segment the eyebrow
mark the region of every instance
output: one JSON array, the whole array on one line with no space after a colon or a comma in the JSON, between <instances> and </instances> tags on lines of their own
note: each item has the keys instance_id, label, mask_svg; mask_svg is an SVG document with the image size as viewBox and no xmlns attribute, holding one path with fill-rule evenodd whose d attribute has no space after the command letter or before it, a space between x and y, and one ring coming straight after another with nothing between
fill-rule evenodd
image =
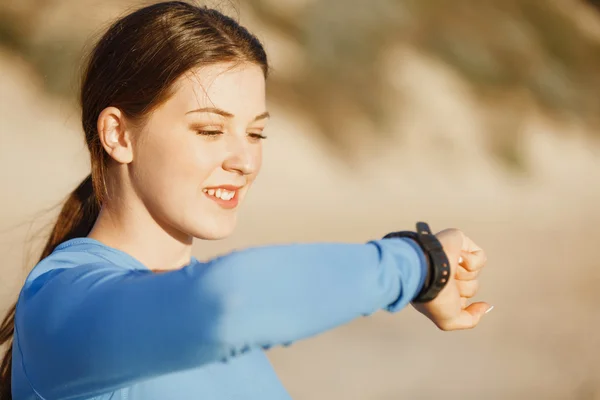
<instances>
[{"instance_id":1,"label":"eyebrow","mask_svg":"<svg viewBox=\"0 0 600 400\"><path fill-rule=\"evenodd\" d=\"M200 113L211 113L220 115L226 118L230 118L234 117L234 114L232 114L226 111L216 108L210 107L205 107L207 108L202 108L194 110L192 110L186 113L187 116L187 114L199 112ZM270 114L269 112L265 112L255 117L253 121L256 121L264 119L270 118Z\"/></svg>"}]
</instances>

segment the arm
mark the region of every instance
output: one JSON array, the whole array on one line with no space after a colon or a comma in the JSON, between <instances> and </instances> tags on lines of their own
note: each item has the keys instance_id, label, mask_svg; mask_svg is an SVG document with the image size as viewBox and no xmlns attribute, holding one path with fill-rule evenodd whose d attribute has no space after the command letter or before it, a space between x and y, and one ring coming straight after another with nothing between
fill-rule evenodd
<instances>
[{"instance_id":1,"label":"arm","mask_svg":"<svg viewBox=\"0 0 600 400\"><path fill-rule=\"evenodd\" d=\"M407 239L390 239L361 244L317 244L262 247L232 253L205 263L195 263L180 270L159 274L142 271L127 271L107 263L81 266L56 272L33 294L23 294L17 315L18 336L32 384L48 398L60 398L83 394L89 396L115 389L145 378L226 359L253 348L265 348L306 338L384 308L390 311L400 310L411 301L421 288L426 260L417 244Z\"/></svg>"}]
</instances>

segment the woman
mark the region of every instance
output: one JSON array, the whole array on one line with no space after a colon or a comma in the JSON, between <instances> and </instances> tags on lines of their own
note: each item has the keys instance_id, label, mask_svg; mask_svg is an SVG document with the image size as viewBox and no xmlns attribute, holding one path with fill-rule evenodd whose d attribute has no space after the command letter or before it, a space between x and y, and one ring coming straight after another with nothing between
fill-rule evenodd
<instances>
[{"instance_id":1,"label":"woman","mask_svg":"<svg viewBox=\"0 0 600 400\"><path fill-rule=\"evenodd\" d=\"M265 100L265 81L268 71L267 56L258 40L234 21L213 10L173 1L145 7L115 22L92 52L81 86L82 122L91 157L91 173L66 201L40 261L27 278L17 302L2 325L1 342L13 342L2 363L2 398L22 399L288 399L263 350L307 338L383 308L393 313L411 303L443 330L472 329L490 306L485 303L466 304L477 290L477 275L486 262L484 252L458 230L446 230L434 236L395 234L363 244L314 244L260 247L236 252L202 263L191 256L192 239L220 239L233 232L238 209L260 169L263 131L269 117Z\"/></svg>"}]
</instances>

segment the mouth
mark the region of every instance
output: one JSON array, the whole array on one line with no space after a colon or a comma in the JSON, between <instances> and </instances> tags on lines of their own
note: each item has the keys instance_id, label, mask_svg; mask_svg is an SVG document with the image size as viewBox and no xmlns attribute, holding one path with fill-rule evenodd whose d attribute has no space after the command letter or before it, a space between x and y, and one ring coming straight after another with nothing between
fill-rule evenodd
<instances>
[{"instance_id":1,"label":"mouth","mask_svg":"<svg viewBox=\"0 0 600 400\"><path fill-rule=\"evenodd\" d=\"M213 187L203 189L203 193L210 199L216 202L221 207L226 209L230 209L234 208L238 205L239 201L239 191L241 187L232 186L228 185Z\"/></svg>"}]
</instances>

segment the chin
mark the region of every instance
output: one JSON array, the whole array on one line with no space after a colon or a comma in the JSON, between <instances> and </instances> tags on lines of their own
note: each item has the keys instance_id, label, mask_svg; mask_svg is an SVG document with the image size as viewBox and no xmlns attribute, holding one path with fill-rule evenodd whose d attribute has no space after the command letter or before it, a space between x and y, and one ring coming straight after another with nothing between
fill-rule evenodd
<instances>
[{"instance_id":1,"label":"chin","mask_svg":"<svg viewBox=\"0 0 600 400\"><path fill-rule=\"evenodd\" d=\"M196 239L205 240L213 240L213 241L225 239L231 235L231 233L222 233L218 234L216 233L212 233L210 234L203 234L193 235Z\"/></svg>"},{"instance_id":2,"label":"chin","mask_svg":"<svg viewBox=\"0 0 600 400\"><path fill-rule=\"evenodd\" d=\"M206 223L195 226L193 230L189 233L194 237L198 239L205 240L219 240L224 239L232 235L235 229L236 225L235 221L216 221L212 224L206 224Z\"/></svg>"}]
</instances>

